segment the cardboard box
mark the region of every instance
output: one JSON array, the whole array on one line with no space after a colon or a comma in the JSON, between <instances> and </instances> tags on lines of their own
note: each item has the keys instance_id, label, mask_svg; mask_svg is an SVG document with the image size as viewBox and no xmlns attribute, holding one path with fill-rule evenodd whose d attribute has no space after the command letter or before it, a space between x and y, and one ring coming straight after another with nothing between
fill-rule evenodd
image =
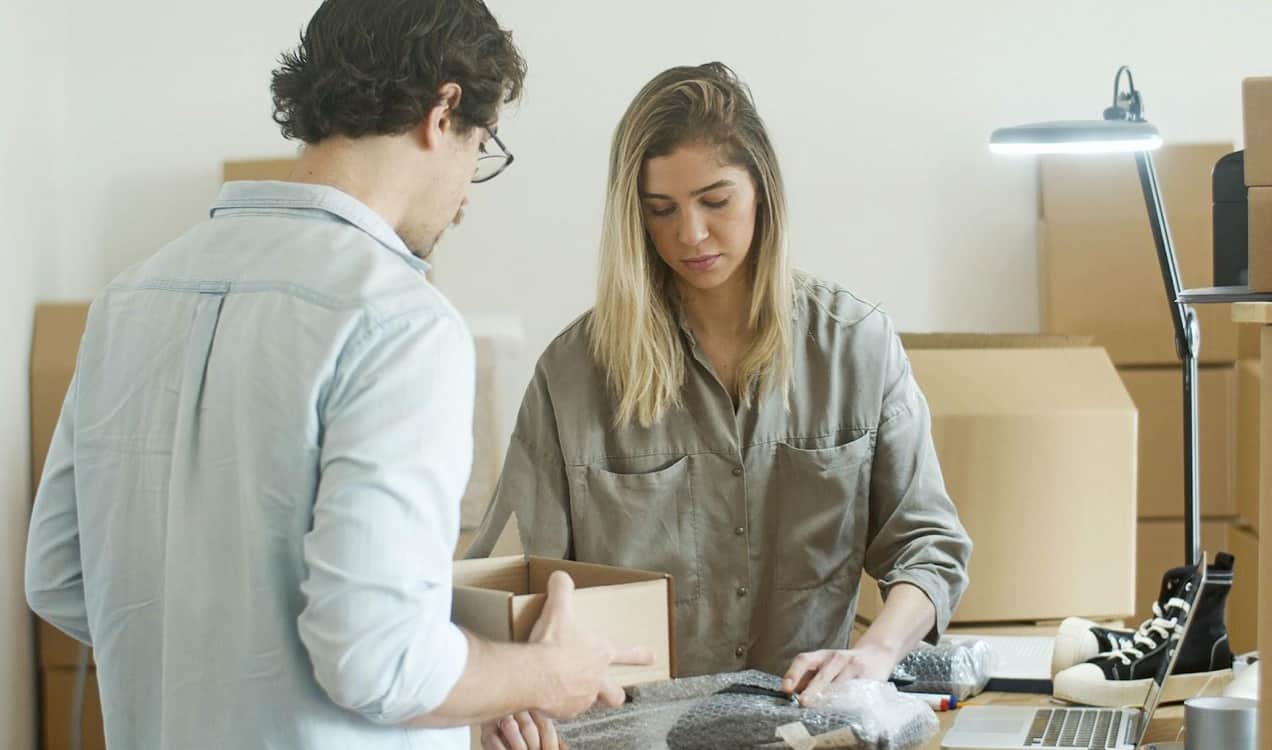
<instances>
[{"instance_id":1,"label":"cardboard box","mask_svg":"<svg viewBox=\"0 0 1272 750\"><path fill-rule=\"evenodd\" d=\"M975 545L969 571L970 585L953 619L955 623L1058 620L1071 615L1119 619L1133 612L1135 579L1136 411L1105 351L1092 347L938 349L924 350L911 346L908 352L915 378L926 395L932 414L932 433L948 490ZM857 614L871 620L882 606L873 582L865 576Z\"/></svg>"},{"instance_id":2,"label":"cardboard box","mask_svg":"<svg viewBox=\"0 0 1272 750\"><path fill-rule=\"evenodd\" d=\"M1256 361L1260 359L1261 351L1259 336L1259 327L1251 325L1238 325L1238 360L1247 360Z\"/></svg>"},{"instance_id":3,"label":"cardboard box","mask_svg":"<svg viewBox=\"0 0 1272 750\"><path fill-rule=\"evenodd\" d=\"M1238 654L1258 649L1259 609L1258 597L1262 578L1259 566L1260 540L1255 531L1239 523L1231 526L1228 550L1236 557L1238 569L1234 575L1234 582L1226 617L1233 649Z\"/></svg>"},{"instance_id":4,"label":"cardboard box","mask_svg":"<svg viewBox=\"0 0 1272 750\"><path fill-rule=\"evenodd\" d=\"M1258 537L1262 540L1272 539L1272 377L1263 377L1260 390L1259 463L1265 469L1260 481ZM1258 648L1262 654L1272 654L1272 586L1266 586L1260 591L1258 620L1263 626L1259 629ZM1261 367L1262 373L1272 373L1272 324L1272 307L1265 305L1257 308L1262 317L1260 330L1262 355ZM1260 579L1272 585L1272 542L1261 547L1259 557ZM1260 717L1260 735L1266 740L1272 736L1272 710L1267 710L1266 698ZM1260 677L1260 696L1272 696L1272 669L1262 669Z\"/></svg>"},{"instance_id":5,"label":"cardboard box","mask_svg":"<svg viewBox=\"0 0 1272 750\"><path fill-rule=\"evenodd\" d=\"M1259 362L1243 361L1236 365L1237 396L1236 423L1236 473L1235 496L1237 517L1253 529L1258 529L1260 521L1259 512L1260 453L1259 438L1260 394L1262 382ZM1258 329L1253 326L1246 326L1254 331Z\"/></svg>"},{"instance_id":6,"label":"cardboard box","mask_svg":"<svg viewBox=\"0 0 1272 750\"><path fill-rule=\"evenodd\" d=\"M1239 524L1229 521L1209 521L1202 524L1201 545L1212 561L1218 552L1229 552L1235 556L1234 583L1228 599L1225 617L1234 654L1256 649L1258 612L1257 599L1260 576L1258 561L1258 542L1253 533ZM1140 522L1138 545L1136 612L1132 621L1135 625L1152 616L1152 606L1160 592L1162 576L1167 570L1184 564L1184 525L1182 521L1145 520Z\"/></svg>"},{"instance_id":7,"label":"cardboard box","mask_svg":"<svg viewBox=\"0 0 1272 750\"><path fill-rule=\"evenodd\" d=\"M71 750L72 718L73 699L76 680L76 671L67 669L41 669L42 719L43 750ZM95 670L90 669L87 674L80 725L81 741L80 750L105 750L104 729Z\"/></svg>"},{"instance_id":8,"label":"cardboard box","mask_svg":"<svg viewBox=\"0 0 1272 750\"><path fill-rule=\"evenodd\" d=\"M30 370L30 412L32 488L32 498L38 485L47 453L75 367L78 350L89 308L86 303L38 304L35 314Z\"/></svg>"},{"instance_id":9,"label":"cardboard box","mask_svg":"<svg viewBox=\"0 0 1272 750\"><path fill-rule=\"evenodd\" d=\"M30 369L30 414L32 499L38 486L49 447L75 367L78 350L88 312L88 305L83 303L38 304L35 314ZM40 620L37 627L38 660L41 667L75 668L81 644Z\"/></svg>"},{"instance_id":10,"label":"cardboard box","mask_svg":"<svg viewBox=\"0 0 1272 750\"><path fill-rule=\"evenodd\" d=\"M1039 158L1042 215L1048 222L1093 221L1116 221L1140 228L1152 236L1134 154L1104 154L1100 155L1052 155ZM1199 216L1206 217L1208 238L1212 199L1211 176L1215 162L1233 150L1232 143L1169 144L1152 153L1160 190L1172 231L1184 223L1194 223ZM1249 176L1249 153L1247 145L1246 168ZM1210 265L1211 259L1207 252L1206 263Z\"/></svg>"},{"instance_id":11,"label":"cardboard box","mask_svg":"<svg viewBox=\"0 0 1272 750\"><path fill-rule=\"evenodd\" d=\"M1093 334L1118 365L1168 364L1177 361L1169 309L1134 156L1125 154L1094 157L1048 156L1040 160L1041 223L1039 245L1040 302L1044 332ZM1170 144L1153 155L1184 288L1213 285L1211 172L1216 161L1232 150L1230 143ZM1236 332L1225 306L1208 305L1197 308L1202 328L1201 362L1226 364L1236 358Z\"/></svg>"},{"instance_id":12,"label":"cardboard box","mask_svg":"<svg viewBox=\"0 0 1272 750\"><path fill-rule=\"evenodd\" d=\"M1178 363L1174 330L1153 236L1147 220L1085 219L1059 219L1048 217L1040 227L1039 261L1041 326L1045 333L1094 335L1096 344L1104 347L1117 365L1162 365ZM1213 279L1210 218L1208 212L1170 223L1183 287L1211 287ZM1227 305L1202 305L1195 307L1202 332L1199 362L1228 365L1237 358L1237 329Z\"/></svg>"},{"instance_id":13,"label":"cardboard box","mask_svg":"<svg viewBox=\"0 0 1272 750\"><path fill-rule=\"evenodd\" d=\"M513 556L459 561L455 562L452 621L477 635L496 642L526 642L544 604L548 577L556 570L565 570L575 581L575 615L582 628L624 646L646 646L656 655L653 665L640 667L624 666L611 671L624 686L668 679L676 675L671 577L666 574L532 556Z\"/></svg>"},{"instance_id":14,"label":"cardboard box","mask_svg":"<svg viewBox=\"0 0 1272 750\"><path fill-rule=\"evenodd\" d=\"M287 180L296 164L296 159L264 159L227 161L223 163L223 180L227 182L245 180Z\"/></svg>"},{"instance_id":15,"label":"cardboard box","mask_svg":"<svg viewBox=\"0 0 1272 750\"><path fill-rule=\"evenodd\" d=\"M1249 286L1253 291L1272 291L1272 187L1251 187L1248 192L1248 238Z\"/></svg>"},{"instance_id":16,"label":"cardboard box","mask_svg":"<svg viewBox=\"0 0 1272 750\"><path fill-rule=\"evenodd\" d=\"M1244 79L1242 87L1245 163L1245 181L1248 186L1272 186L1272 77L1252 77Z\"/></svg>"},{"instance_id":17,"label":"cardboard box","mask_svg":"<svg viewBox=\"0 0 1272 750\"><path fill-rule=\"evenodd\" d=\"M1184 516L1183 419L1182 374L1178 366L1118 370L1123 382L1139 413L1138 492L1138 514L1140 518L1165 518L1182 520ZM1201 512L1204 518L1228 518L1237 514L1234 489L1236 468L1236 416L1235 371L1232 366L1200 368L1198 381L1200 485Z\"/></svg>"}]
</instances>

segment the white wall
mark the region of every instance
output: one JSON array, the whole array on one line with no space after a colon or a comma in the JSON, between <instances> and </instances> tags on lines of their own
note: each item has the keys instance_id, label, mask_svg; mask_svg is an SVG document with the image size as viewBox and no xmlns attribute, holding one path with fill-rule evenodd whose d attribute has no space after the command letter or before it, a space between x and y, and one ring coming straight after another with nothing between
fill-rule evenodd
<instances>
[{"instance_id":1,"label":"white wall","mask_svg":"<svg viewBox=\"0 0 1272 750\"><path fill-rule=\"evenodd\" d=\"M791 0L780 15L761 0L650 0L642 4L585 0L489 0L498 17L514 30L531 67L524 105L506 118L502 132L519 159L508 174L474 190L468 224L449 235L437 258L438 282L467 313L522 313L527 333L522 377L552 335L591 304L608 138L626 103L649 77L669 65L722 59L749 81L776 141L790 187L797 263L884 303L903 328L914 330L1035 330L1038 323L1033 241L1037 178L1032 161L990 157L984 142L993 127L1030 120L1098 115L1111 95L1113 73L1122 62L1132 64L1151 116L1169 140L1240 139L1240 77L1272 68L1259 51L1272 20L1272 5L1256 0L1224 2L1225 13L1182 0L1080 0L1058 5L982 0L975 3ZM269 118L268 74L280 49L292 42L317 1L256 2L229 0L216 6L146 0L120 0L107 4L79 2L70 22L72 129L66 148L76 176L65 204L76 212L64 225L60 294L82 297L203 215L217 188L220 161L226 157L290 154Z\"/></svg>"},{"instance_id":2,"label":"white wall","mask_svg":"<svg viewBox=\"0 0 1272 750\"><path fill-rule=\"evenodd\" d=\"M1168 140L1240 139L1240 78L1272 69L1265 51L1272 6L1263 0L1230 0L1218 8L1183 0L1081 0L1045 5L999 0L954 3L937 0L791 0L779 5L761 0L489 0L498 17L514 30L531 66L525 102L501 127L518 163L495 182L474 188L467 222L439 248L437 281L467 314L522 314L527 337L517 379L524 381L537 354L558 330L591 304L608 139L626 103L647 79L669 65L723 59L749 81L775 139L791 192L795 259L802 266L883 302L902 328L913 330L1035 330L1038 324L1034 240L1036 173L1032 161L990 157L984 143L993 127L1033 120L1096 116L1108 102L1117 65L1132 64L1152 118ZM7 0L23 7L2 28L4 157L3 181L6 273L1 275L5 327L20 334L0 342L0 413L8 418L0 460L3 498L21 497L25 467L25 354L32 296L85 297L204 215L217 190L222 159L292 154L271 123L268 75L282 49L292 44L318 0L225 0L217 4L139 0L66 0L73 10L59 21L48 1ZM48 118L26 123L9 115L30 100ZM66 74L64 105L43 87L43 78ZM47 166L65 161L68 180L60 186ZM6 607L16 600L6 578L0 581Z\"/></svg>"},{"instance_id":3,"label":"white wall","mask_svg":"<svg viewBox=\"0 0 1272 750\"><path fill-rule=\"evenodd\" d=\"M54 273L51 261L58 251L57 228L66 209L61 200L63 160L58 152L64 119L65 3L60 0L12 0L2 9L6 21L0 24L0 263L4 266L0 276L0 746L22 750L34 747L36 715L32 620L24 601L22 567L30 499L28 409L28 367L33 300L48 293Z\"/></svg>"}]
</instances>

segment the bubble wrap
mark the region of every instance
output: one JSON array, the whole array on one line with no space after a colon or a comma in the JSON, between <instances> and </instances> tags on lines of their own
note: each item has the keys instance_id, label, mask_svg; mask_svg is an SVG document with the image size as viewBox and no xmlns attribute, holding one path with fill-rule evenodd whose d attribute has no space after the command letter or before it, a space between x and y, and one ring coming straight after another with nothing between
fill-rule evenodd
<instances>
[{"instance_id":1,"label":"bubble wrap","mask_svg":"<svg viewBox=\"0 0 1272 750\"><path fill-rule=\"evenodd\" d=\"M777 735L777 728L798 722L814 739L816 748L862 748L866 750L904 750L917 746L937 732L938 723L930 708L922 700L899 693L891 684L852 681L838 685L820 695L818 707L802 708L795 700L768 694L720 693L739 684L770 692L779 691L781 679L755 670L660 682L630 689L630 701L618 709L594 709L571 721L558 724L559 737L575 750L703 750L723 748L788 747Z\"/></svg>"},{"instance_id":2,"label":"bubble wrap","mask_svg":"<svg viewBox=\"0 0 1272 750\"><path fill-rule=\"evenodd\" d=\"M982 640L972 639L955 643L943 642L937 646L924 645L907 655L897 667L893 677L900 679L913 678L914 682L905 686L907 691L949 694L963 701L983 691L990 678L993 667L993 653L988 643Z\"/></svg>"}]
</instances>

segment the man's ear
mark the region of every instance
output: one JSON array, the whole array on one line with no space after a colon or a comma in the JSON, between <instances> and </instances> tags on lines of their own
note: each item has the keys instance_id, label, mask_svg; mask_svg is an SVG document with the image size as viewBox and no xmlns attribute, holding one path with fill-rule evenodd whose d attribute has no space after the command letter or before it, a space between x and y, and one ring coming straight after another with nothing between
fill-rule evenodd
<instances>
[{"instance_id":1,"label":"man's ear","mask_svg":"<svg viewBox=\"0 0 1272 750\"><path fill-rule=\"evenodd\" d=\"M462 89L459 84L452 82L447 82L438 89L438 100L428 112L420 127L419 137L421 146L429 150L437 148L441 141L441 137L456 127L456 116L457 108L462 97Z\"/></svg>"}]
</instances>

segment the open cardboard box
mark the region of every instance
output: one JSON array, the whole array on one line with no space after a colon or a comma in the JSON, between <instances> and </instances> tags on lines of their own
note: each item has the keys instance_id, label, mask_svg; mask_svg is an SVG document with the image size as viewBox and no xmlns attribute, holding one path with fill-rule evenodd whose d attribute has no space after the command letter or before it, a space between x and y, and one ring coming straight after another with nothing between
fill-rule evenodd
<instances>
[{"instance_id":1,"label":"open cardboard box","mask_svg":"<svg viewBox=\"0 0 1272 750\"><path fill-rule=\"evenodd\" d=\"M574 612L580 626L620 646L645 646L656 656L652 665L615 667L611 673L625 686L670 679L676 675L671 577L667 574L533 556L511 556L457 561L454 566L452 621L476 635L494 641L526 642L546 600L547 581L552 572L560 569L570 574L576 586Z\"/></svg>"}]
</instances>

